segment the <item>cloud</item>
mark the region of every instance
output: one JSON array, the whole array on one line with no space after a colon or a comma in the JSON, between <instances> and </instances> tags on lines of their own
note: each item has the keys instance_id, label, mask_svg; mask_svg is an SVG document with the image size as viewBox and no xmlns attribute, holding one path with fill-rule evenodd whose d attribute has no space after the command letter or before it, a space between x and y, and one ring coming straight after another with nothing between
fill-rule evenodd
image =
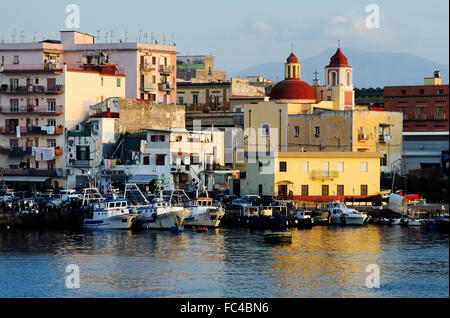
<instances>
[{"instance_id":1,"label":"cloud","mask_svg":"<svg viewBox=\"0 0 450 318\"><path fill-rule=\"evenodd\" d=\"M244 33L252 35L265 36L272 36L274 28L265 22L256 20L253 20L242 25L241 30Z\"/></svg>"}]
</instances>

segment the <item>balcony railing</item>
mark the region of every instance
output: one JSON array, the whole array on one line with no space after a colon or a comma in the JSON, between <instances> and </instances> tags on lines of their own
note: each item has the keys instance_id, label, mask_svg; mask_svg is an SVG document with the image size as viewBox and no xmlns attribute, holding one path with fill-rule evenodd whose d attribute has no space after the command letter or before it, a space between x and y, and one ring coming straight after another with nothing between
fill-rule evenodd
<instances>
[{"instance_id":1,"label":"balcony railing","mask_svg":"<svg viewBox=\"0 0 450 318\"><path fill-rule=\"evenodd\" d=\"M56 85L55 87L49 88L45 88L44 86L38 85L16 86L12 87L7 85L8 84L3 84L0 88L0 92L2 93L19 94L43 94L41 93L48 94L62 94L64 91L64 85Z\"/></svg>"},{"instance_id":2,"label":"balcony railing","mask_svg":"<svg viewBox=\"0 0 450 318\"><path fill-rule=\"evenodd\" d=\"M32 176L51 177L61 177L63 176L62 169L44 170L46 169L25 169L22 168L18 169L2 169L2 172L3 176Z\"/></svg>"},{"instance_id":3,"label":"balcony railing","mask_svg":"<svg viewBox=\"0 0 450 318\"><path fill-rule=\"evenodd\" d=\"M22 147L10 146L9 148L7 147L0 147L0 154L31 154L32 152L32 148L30 147Z\"/></svg>"},{"instance_id":4,"label":"balcony railing","mask_svg":"<svg viewBox=\"0 0 450 318\"><path fill-rule=\"evenodd\" d=\"M172 65L159 65L159 72L165 73L169 73L174 71L174 66Z\"/></svg>"},{"instance_id":5,"label":"balcony railing","mask_svg":"<svg viewBox=\"0 0 450 318\"><path fill-rule=\"evenodd\" d=\"M422 113L418 113L420 114L415 114L415 120L426 120L427 118L426 114Z\"/></svg>"},{"instance_id":6,"label":"balcony railing","mask_svg":"<svg viewBox=\"0 0 450 318\"><path fill-rule=\"evenodd\" d=\"M364 141L368 140L368 135L366 134L358 134L358 141Z\"/></svg>"},{"instance_id":7,"label":"balcony railing","mask_svg":"<svg viewBox=\"0 0 450 318\"><path fill-rule=\"evenodd\" d=\"M70 160L69 162L71 167L89 168L93 167L93 160Z\"/></svg>"},{"instance_id":8,"label":"balcony railing","mask_svg":"<svg viewBox=\"0 0 450 318\"><path fill-rule=\"evenodd\" d=\"M339 172L338 171L330 170L315 170L311 171L311 178L314 179L333 179L338 177L339 176Z\"/></svg>"},{"instance_id":9,"label":"balcony railing","mask_svg":"<svg viewBox=\"0 0 450 318\"><path fill-rule=\"evenodd\" d=\"M63 113L63 106L61 105L56 105L53 111L53 109L49 110L49 106L42 106L38 107L34 105L22 105L18 106L0 106L0 113L5 115L12 114L26 114L31 113L39 115L44 116L48 115L49 116L59 115Z\"/></svg>"},{"instance_id":10,"label":"balcony railing","mask_svg":"<svg viewBox=\"0 0 450 318\"><path fill-rule=\"evenodd\" d=\"M446 120L446 114L444 113L435 113L434 116L434 120Z\"/></svg>"},{"instance_id":11,"label":"balcony railing","mask_svg":"<svg viewBox=\"0 0 450 318\"><path fill-rule=\"evenodd\" d=\"M156 70L156 65L155 65L148 63L143 63L139 65L141 66L140 67L141 71L152 71Z\"/></svg>"},{"instance_id":12,"label":"balcony railing","mask_svg":"<svg viewBox=\"0 0 450 318\"><path fill-rule=\"evenodd\" d=\"M388 135L379 135L379 142L382 143L386 143L391 142L392 138L392 136Z\"/></svg>"},{"instance_id":13,"label":"balcony railing","mask_svg":"<svg viewBox=\"0 0 450 318\"><path fill-rule=\"evenodd\" d=\"M172 84L166 83L158 83L158 89L161 90L171 91L176 90L170 85Z\"/></svg>"},{"instance_id":14,"label":"balcony railing","mask_svg":"<svg viewBox=\"0 0 450 318\"><path fill-rule=\"evenodd\" d=\"M23 135L37 134L42 135L61 135L64 133L64 129L62 126L56 127L53 129L48 127L52 127L50 126L44 126L48 128L43 128L40 126L27 126L23 127L20 127L20 134ZM17 128L15 127L1 127L0 130L0 134L9 135L16 135L17 133Z\"/></svg>"}]
</instances>

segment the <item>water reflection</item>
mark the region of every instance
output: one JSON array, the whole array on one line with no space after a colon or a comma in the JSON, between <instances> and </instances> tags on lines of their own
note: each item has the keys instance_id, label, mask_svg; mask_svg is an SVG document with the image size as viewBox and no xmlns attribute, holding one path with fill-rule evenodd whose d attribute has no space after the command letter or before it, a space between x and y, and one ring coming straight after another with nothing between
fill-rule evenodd
<instances>
[{"instance_id":1,"label":"water reflection","mask_svg":"<svg viewBox=\"0 0 450 318\"><path fill-rule=\"evenodd\" d=\"M147 231L104 231L100 230L76 232L0 231L0 297L448 297L448 235L428 232L420 228L406 228L399 226L367 226L363 227L315 227L309 230L292 230L293 240L291 245L271 245L263 242L263 232L244 229L215 229L202 234L189 230L176 234L169 232ZM68 264L80 265L81 287L78 291L65 289L65 269ZM366 266L373 263L378 264L381 270L381 288L377 290L365 288Z\"/></svg>"}]
</instances>

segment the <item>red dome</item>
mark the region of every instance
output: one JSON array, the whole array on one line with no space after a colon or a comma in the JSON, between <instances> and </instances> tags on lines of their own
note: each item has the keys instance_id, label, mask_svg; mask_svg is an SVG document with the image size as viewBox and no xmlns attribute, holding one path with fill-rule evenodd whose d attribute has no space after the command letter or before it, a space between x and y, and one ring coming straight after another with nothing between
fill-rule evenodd
<instances>
[{"instance_id":1,"label":"red dome","mask_svg":"<svg viewBox=\"0 0 450 318\"><path fill-rule=\"evenodd\" d=\"M307 83L298 79L286 79L276 84L272 89L270 97L271 100L288 99L315 99L315 92L313 88Z\"/></svg>"},{"instance_id":2,"label":"red dome","mask_svg":"<svg viewBox=\"0 0 450 318\"><path fill-rule=\"evenodd\" d=\"M330 67L348 67L348 61L346 57L342 52L340 48L339 47L335 54L331 57L330 62L331 63L327 66Z\"/></svg>"},{"instance_id":3,"label":"red dome","mask_svg":"<svg viewBox=\"0 0 450 318\"><path fill-rule=\"evenodd\" d=\"M287 59L287 63L298 63L298 59L297 58L292 51L290 55Z\"/></svg>"}]
</instances>

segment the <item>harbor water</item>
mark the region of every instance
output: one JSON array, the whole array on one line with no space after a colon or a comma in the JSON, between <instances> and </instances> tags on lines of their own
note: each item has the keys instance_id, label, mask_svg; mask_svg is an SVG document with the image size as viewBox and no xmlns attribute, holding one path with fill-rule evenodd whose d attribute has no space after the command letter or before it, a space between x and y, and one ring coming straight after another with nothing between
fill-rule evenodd
<instances>
[{"instance_id":1,"label":"harbor water","mask_svg":"<svg viewBox=\"0 0 450 318\"><path fill-rule=\"evenodd\" d=\"M181 233L150 231L120 231L108 230L76 231L44 231L0 230L0 298L31 297L181 297L185 298L210 297L278 297L449 297L449 234L428 231L419 227L387 226L367 225L362 227L318 226L303 230L292 229L292 243L281 245L268 244L263 241L264 231L235 228L221 228L201 233L188 229ZM67 277L72 273L65 271L71 263L79 268L80 288L67 288ZM380 270L379 288L368 288L367 281L371 264L375 264Z\"/></svg>"}]
</instances>

